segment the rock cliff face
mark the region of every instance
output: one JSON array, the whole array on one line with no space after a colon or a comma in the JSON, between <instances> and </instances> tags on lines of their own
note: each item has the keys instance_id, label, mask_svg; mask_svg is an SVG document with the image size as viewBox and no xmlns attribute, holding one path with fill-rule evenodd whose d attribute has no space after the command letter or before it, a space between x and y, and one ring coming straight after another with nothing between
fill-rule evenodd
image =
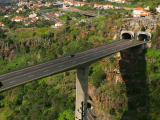
<instances>
[{"instance_id":1,"label":"rock cliff face","mask_svg":"<svg viewBox=\"0 0 160 120\"><path fill-rule=\"evenodd\" d=\"M1 59L5 59L5 57L8 61L12 61L15 57L15 51L18 49L22 50L20 49L23 48L27 45L31 47L31 48L38 45L42 45L42 43L41 43L39 38L36 39L32 40L21 43L16 43L18 42L13 41L13 44L12 44L8 42L6 43L3 41L0 42L0 51ZM49 40L45 40L45 44L42 46L46 47L51 45L51 43L50 38Z\"/></svg>"},{"instance_id":2,"label":"rock cliff face","mask_svg":"<svg viewBox=\"0 0 160 120\"><path fill-rule=\"evenodd\" d=\"M136 113L140 106L141 108L141 101L142 97L140 92L147 91L147 88L142 87L142 86L147 84L145 80L146 80L145 75L145 58L142 56L137 55L133 53L127 53L127 51L121 51L102 60L101 61L104 66L102 67L105 67L106 79L101 85L101 87L97 88L95 88L91 83L88 87L88 94L90 99L93 103L94 105L92 111L96 117L100 120L114 120L118 118L121 119L125 119L130 120L130 118L134 120L134 117L130 116L125 116L125 113L130 111L131 108ZM141 80L140 76L144 76ZM133 108L133 103L136 104ZM124 112L119 112L120 110Z\"/></svg>"}]
</instances>

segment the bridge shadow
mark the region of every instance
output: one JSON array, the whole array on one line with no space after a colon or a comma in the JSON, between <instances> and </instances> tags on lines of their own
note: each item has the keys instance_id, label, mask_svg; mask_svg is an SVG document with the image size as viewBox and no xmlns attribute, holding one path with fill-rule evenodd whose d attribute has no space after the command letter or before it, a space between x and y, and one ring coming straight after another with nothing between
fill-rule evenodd
<instances>
[{"instance_id":1,"label":"bridge shadow","mask_svg":"<svg viewBox=\"0 0 160 120\"><path fill-rule=\"evenodd\" d=\"M126 91L127 95L126 100L127 101L126 104L125 108L122 108L123 112L124 110L121 120L149 120L148 112L149 100L149 90L147 82L146 67L146 62L145 58L146 50L142 50L144 51L140 54L132 54L121 51L121 58L119 65L120 63L120 71L122 75L122 79L124 80L126 87Z\"/></svg>"},{"instance_id":2,"label":"bridge shadow","mask_svg":"<svg viewBox=\"0 0 160 120\"><path fill-rule=\"evenodd\" d=\"M4 107L4 104L1 104L1 101L5 99L5 97L1 92L0 95L0 108Z\"/></svg>"}]
</instances>

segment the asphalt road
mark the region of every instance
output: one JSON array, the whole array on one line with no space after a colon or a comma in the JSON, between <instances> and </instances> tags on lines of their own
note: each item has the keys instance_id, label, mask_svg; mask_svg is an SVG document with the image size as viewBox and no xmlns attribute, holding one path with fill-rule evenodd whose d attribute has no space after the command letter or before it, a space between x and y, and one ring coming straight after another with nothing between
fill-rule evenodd
<instances>
[{"instance_id":1,"label":"asphalt road","mask_svg":"<svg viewBox=\"0 0 160 120\"><path fill-rule=\"evenodd\" d=\"M59 22L63 22L59 20L60 19L54 18L51 16L45 13L42 12L44 11L38 10L37 12L46 17L49 18L56 23Z\"/></svg>"},{"instance_id":2,"label":"asphalt road","mask_svg":"<svg viewBox=\"0 0 160 120\"><path fill-rule=\"evenodd\" d=\"M98 120L93 114L90 108L88 108L87 111L87 120Z\"/></svg>"},{"instance_id":3,"label":"asphalt road","mask_svg":"<svg viewBox=\"0 0 160 120\"><path fill-rule=\"evenodd\" d=\"M120 40L106 45L95 48L78 53L73 57L69 57L69 56L64 57L50 61L40 64L27 68L22 69L17 71L13 71L13 72L2 75L0 75L0 81L1 81L3 85L0 89L0 92L4 91L10 88L15 87L19 85L24 84L31 81L36 80L40 78L48 76L72 69L74 69L78 66L80 66L88 62L94 61L107 56L108 55L112 54L127 48L139 45L144 43L144 41L138 41L132 42L128 40Z\"/></svg>"}]
</instances>

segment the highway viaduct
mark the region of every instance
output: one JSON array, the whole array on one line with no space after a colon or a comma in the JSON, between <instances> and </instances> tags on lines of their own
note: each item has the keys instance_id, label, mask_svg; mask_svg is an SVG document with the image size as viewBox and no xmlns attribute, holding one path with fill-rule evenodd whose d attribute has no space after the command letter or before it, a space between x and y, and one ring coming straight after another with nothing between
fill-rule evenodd
<instances>
[{"instance_id":1,"label":"highway viaduct","mask_svg":"<svg viewBox=\"0 0 160 120\"><path fill-rule=\"evenodd\" d=\"M0 81L1 81L3 85L0 89L0 93L1 92L8 90L17 86L21 85L46 77L59 73L70 70L77 69L76 80L76 99L75 116L75 120L79 120L76 118L82 119L81 117L81 113L77 111L80 110L82 100L85 104L84 109L87 108L88 85L88 69L89 65L107 56L118 52L123 50L127 50L131 51L133 50L140 51L140 52L145 48L147 47L147 43L144 41L131 41L131 39L122 39L122 40L115 41L111 43L98 47L87 50L82 52L76 53L74 57L71 57L67 56L59 58L49 61L35 65L18 70L3 74L0 75ZM85 113L84 120L87 120L87 111L85 111ZM121 35L125 38L124 34L126 35L126 33L121 33L123 34Z\"/></svg>"}]
</instances>

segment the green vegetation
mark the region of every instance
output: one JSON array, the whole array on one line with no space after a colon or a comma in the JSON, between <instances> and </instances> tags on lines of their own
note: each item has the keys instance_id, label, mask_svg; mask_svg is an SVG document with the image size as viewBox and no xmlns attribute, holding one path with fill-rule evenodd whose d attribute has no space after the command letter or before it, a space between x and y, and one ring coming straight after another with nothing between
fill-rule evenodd
<instances>
[{"instance_id":1,"label":"green vegetation","mask_svg":"<svg viewBox=\"0 0 160 120\"><path fill-rule=\"evenodd\" d=\"M34 28L24 29L15 29L18 28L22 28L23 26L21 22L18 24L14 22L10 22L9 19L3 19L3 21L10 29L5 31L1 31L0 36L4 43L9 42L10 46L15 42L27 42L23 49L20 45L13 47L15 51L15 55L13 61L8 61L7 58L3 59L0 59L0 73L7 72L28 66L29 66L28 62L35 64L50 60L88 49L94 47L111 42L114 42L109 38L113 37L112 32L112 27L116 25L118 27L123 23L121 19L126 13L130 15L131 11L121 10L113 10L101 11L101 14L105 14L105 16L100 16L99 19L90 17L86 23L83 22L78 26L74 24L83 18L78 12L65 12L65 15L58 17L67 23L63 26L56 29L52 29L48 26L55 23L49 23L45 21L39 21L36 23ZM160 78L160 58L159 60L160 50L155 51L150 48L143 52L140 59L129 59L123 66L120 60L117 64L116 54L110 55L105 61L100 61L93 64L89 67L89 84L93 84L96 89L96 93L103 97L100 98L108 98L114 100L114 101L119 100L116 104L120 106L117 110L112 107L103 109L102 105L103 99L98 107L112 116L110 117L118 120L124 117L128 116L135 119L150 119L158 120L160 117L160 105L159 101L160 97L159 93L160 91L160 84L159 86ZM4 92L0 94L0 118L3 120L27 120L34 119L38 120L42 119L51 120L53 119L58 120L74 120L76 85L75 81L76 79L75 70L72 70L35 81ZM160 29L158 26L156 31L153 35L152 42L155 44L160 35ZM48 12L55 8L52 7L41 7ZM90 7L86 6L80 7L83 10L91 11ZM40 41L34 46L32 40L38 40ZM135 1L133 5L140 4L140 1ZM106 71L110 69L114 71L112 74ZM123 73L124 67L127 72ZM118 104L122 101L123 106ZM49 45L45 43L49 41ZM98 10L92 10L95 12ZM105 33L111 33L109 35ZM119 74L116 70L120 72ZM134 65L136 66L129 66Z\"/></svg>"}]
</instances>

